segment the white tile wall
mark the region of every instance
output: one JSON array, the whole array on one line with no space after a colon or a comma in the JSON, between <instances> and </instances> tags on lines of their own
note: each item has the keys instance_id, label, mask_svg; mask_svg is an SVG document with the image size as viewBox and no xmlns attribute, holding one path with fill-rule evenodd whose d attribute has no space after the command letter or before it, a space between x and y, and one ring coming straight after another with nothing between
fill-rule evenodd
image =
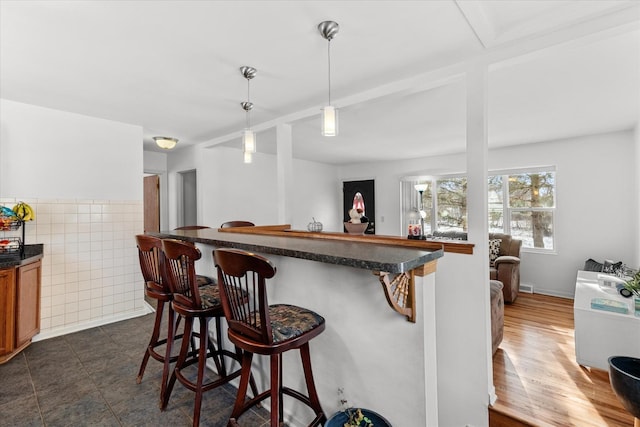
<instances>
[{"instance_id":1,"label":"white tile wall","mask_svg":"<svg viewBox=\"0 0 640 427\"><path fill-rule=\"evenodd\" d=\"M143 232L143 201L30 199L25 201L35 209L36 219L25 224L25 244L44 243L44 256L42 262L41 325L41 337L49 337L87 328L139 315L148 311L144 301L143 284L134 236ZM0 205L11 207L16 203L16 199L0 199ZM11 233L21 237L22 230L5 233Z\"/></svg>"}]
</instances>

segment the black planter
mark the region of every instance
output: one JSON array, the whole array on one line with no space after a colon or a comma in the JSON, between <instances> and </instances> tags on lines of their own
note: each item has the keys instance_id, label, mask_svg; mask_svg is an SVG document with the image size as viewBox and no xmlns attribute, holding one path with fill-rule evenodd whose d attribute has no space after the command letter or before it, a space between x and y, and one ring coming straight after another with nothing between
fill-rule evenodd
<instances>
[{"instance_id":1,"label":"black planter","mask_svg":"<svg viewBox=\"0 0 640 427\"><path fill-rule=\"evenodd\" d=\"M636 418L640 418L640 359L632 357L618 356L613 356L608 359L610 375L610 382L613 390L627 411L631 413Z\"/></svg>"},{"instance_id":2,"label":"black planter","mask_svg":"<svg viewBox=\"0 0 640 427\"><path fill-rule=\"evenodd\" d=\"M391 423L383 417L375 412L370 410L360 408L364 416L370 419L374 426L375 427L392 427ZM345 411L341 411L334 414L324 425L324 427L343 427L348 420L348 416ZM365 426L365 422L361 422L360 426Z\"/></svg>"}]
</instances>

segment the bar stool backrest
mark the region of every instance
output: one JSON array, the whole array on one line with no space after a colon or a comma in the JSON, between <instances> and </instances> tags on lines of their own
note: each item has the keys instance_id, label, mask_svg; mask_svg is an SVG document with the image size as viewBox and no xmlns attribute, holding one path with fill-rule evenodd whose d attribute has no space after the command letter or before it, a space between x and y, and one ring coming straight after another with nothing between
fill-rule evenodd
<instances>
[{"instance_id":1,"label":"bar stool backrest","mask_svg":"<svg viewBox=\"0 0 640 427\"><path fill-rule=\"evenodd\" d=\"M223 248L214 250L214 260L218 273L218 283L223 309L229 328L237 334L258 342L269 345L273 344L273 339L266 287L266 279L272 278L276 272L276 268L268 259L252 253L236 249Z\"/></svg>"},{"instance_id":2,"label":"bar stool backrest","mask_svg":"<svg viewBox=\"0 0 640 427\"><path fill-rule=\"evenodd\" d=\"M220 228L229 228L240 227L255 226L255 224L251 222L247 221L235 220L237 221L228 221L221 224Z\"/></svg>"},{"instance_id":3,"label":"bar stool backrest","mask_svg":"<svg viewBox=\"0 0 640 427\"><path fill-rule=\"evenodd\" d=\"M201 258L201 252L193 244L171 239L162 239L162 245L165 256L165 268L167 281L170 289L173 294L174 302L188 309L202 309L200 294L197 285L195 269L195 261Z\"/></svg>"},{"instance_id":4,"label":"bar stool backrest","mask_svg":"<svg viewBox=\"0 0 640 427\"><path fill-rule=\"evenodd\" d=\"M159 292L170 293L167 283L163 280L164 254L162 248L162 243L161 239L147 235L137 235L136 239L138 250L140 265L142 274L145 281L145 286L150 290Z\"/></svg>"}]
</instances>

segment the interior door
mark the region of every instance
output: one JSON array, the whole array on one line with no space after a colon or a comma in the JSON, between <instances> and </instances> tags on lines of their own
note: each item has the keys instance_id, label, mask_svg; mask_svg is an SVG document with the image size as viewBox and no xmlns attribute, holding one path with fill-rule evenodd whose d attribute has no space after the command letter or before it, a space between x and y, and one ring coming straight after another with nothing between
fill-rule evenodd
<instances>
[{"instance_id":1,"label":"interior door","mask_svg":"<svg viewBox=\"0 0 640 427\"><path fill-rule=\"evenodd\" d=\"M160 208L159 185L159 175L151 175L144 177L144 189L143 193L144 213L144 232L160 232Z\"/></svg>"},{"instance_id":2,"label":"interior door","mask_svg":"<svg viewBox=\"0 0 640 427\"><path fill-rule=\"evenodd\" d=\"M363 214L369 219L369 225L364 233L369 234L375 234L375 191L374 180L363 180L359 181L347 181L343 182L343 213L345 222L350 219L349 210L355 208L359 208L363 210Z\"/></svg>"}]
</instances>

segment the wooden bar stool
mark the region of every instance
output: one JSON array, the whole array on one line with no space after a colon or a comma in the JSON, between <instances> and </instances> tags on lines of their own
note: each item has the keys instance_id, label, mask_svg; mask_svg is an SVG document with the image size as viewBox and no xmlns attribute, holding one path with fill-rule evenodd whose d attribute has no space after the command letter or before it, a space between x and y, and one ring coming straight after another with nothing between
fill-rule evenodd
<instances>
[{"instance_id":1,"label":"wooden bar stool","mask_svg":"<svg viewBox=\"0 0 640 427\"><path fill-rule=\"evenodd\" d=\"M284 394L295 398L310 407L315 412L315 417L309 426L319 426L327 420L320 404L313 378L309 348L309 341L321 333L325 328L325 319L318 314L305 308L284 304L268 305L266 286L266 279L273 278L277 269L265 258L248 252L235 249L216 249L213 254L218 273L218 284L225 316L229 327L228 332L229 340L244 350L242 362L242 373L235 404L227 426L237 426L237 418L254 405L269 397L271 401L270 427L277 427L284 421L282 402ZM299 348L308 394L305 395L282 384L282 353ZM247 387L251 374L253 353L270 356L270 389L245 402Z\"/></svg>"},{"instance_id":2,"label":"wooden bar stool","mask_svg":"<svg viewBox=\"0 0 640 427\"><path fill-rule=\"evenodd\" d=\"M154 326L151 337L143 358L136 381L139 385L142 380L149 357L151 357L164 364L163 373L161 383L160 406L164 400L171 363L176 361L177 356L171 357L171 351L174 340L180 339L182 335L175 335L175 331L179 324L179 318L175 320L175 312L171 306L172 294L165 279L163 278L164 258L161 239L146 235L137 235L136 238L142 275L145 281L145 295L156 300L156 310ZM168 321L168 328L166 338L160 339L160 334L162 319L166 306ZM156 348L166 344L164 354L159 353Z\"/></svg>"},{"instance_id":3,"label":"wooden bar stool","mask_svg":"<svg viewBox=\"0 0 640 427\"><path fill-rule=\"evenodd\" d=\"M204 275L197 274L196 279L199 286L210 284L216 284L214 278ZM196 230L207 229L212 228L208 226L194 225L189 225L187 226L183 226L175 228L175 230Z\"/></svg>"},{"instance_id":4,"label":"wooden bar stool","mask_svg":"<svg viewBox=\"0 0 640 427\"><path fill-rule=\"evenodd\" d=\"M214 284L197 286L194 263L202 256L200 252L193 244L171 239L163 239L162 245L165 256L165 276L173 295L172 306L176 313L185 318L184 335L179 355L168 383L161 409L166 409L176 379L187 388L195 392L193 425L198 427L203 393L240 376L241 369L228 373L224 361L225 356L241 363L242 351L236 346L235 353L224 349L221 330L221 320L224 316L221 304L218 286ZM208 357L213 357L219 378L204 384L204 376ZM209 338L209 322L212 318L216 322L217 348ZM182 371L186 368L197 363L197 379L193 382ZM189 351L189 346L193 336L199 339L199 351ZM193 330L194 319L198 319L199 328L197 332ZM255 396L258 392L252 377L251 386Z\"/></svg>"}]
</instances>

